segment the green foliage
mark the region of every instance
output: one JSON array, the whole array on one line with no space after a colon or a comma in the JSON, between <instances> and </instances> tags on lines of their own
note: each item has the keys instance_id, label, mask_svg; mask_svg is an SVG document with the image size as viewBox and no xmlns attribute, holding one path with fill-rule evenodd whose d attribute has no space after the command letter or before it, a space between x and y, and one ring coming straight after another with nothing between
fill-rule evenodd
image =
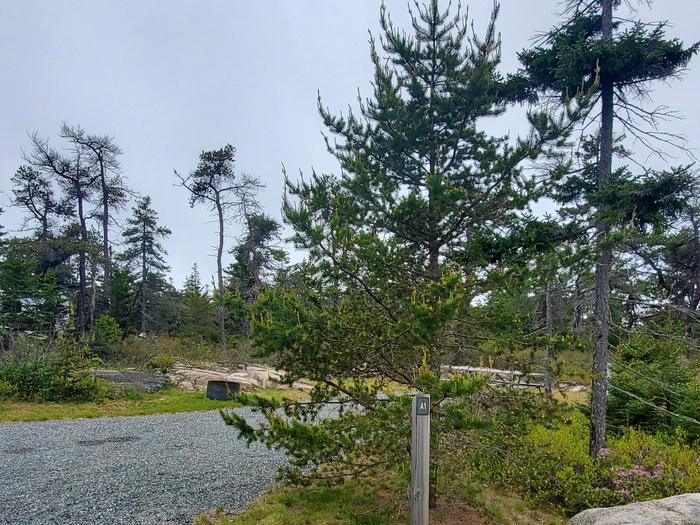
<instances>
[{"instance_id":1,"label":"green foliage","mask_svg":"<svg viewBox=\"0 0 700 525\"><path fill-rule=\"evenodd\" d=\"M510 487L539 504L554 505L569 516L587 508L610 506L641 500L655 499L686 492L696 492L700 486L700 464L697 460L698 450L687 443L687 436L683 433L655 436L633 429L612 437L599 458L590 458L588 451L588 419L581 414L574 412L555 419L538 421L526 415L497 417L490 427L476 436L480 445L466 453L468 465L479 478Z\"/></svg>"},{"instance_id":2,"label":"green foliage","mask_svg":"<svg viewBox=\"0 0 700 525\"><path fill-rule=\"evenodd\" d=\"M685 67L698 50L698 43L687 47L678 39L668 39L666 34L667 22L650 25L640 22L619 22L615 24L616 34L613 42L604 42L601 38L601 16L589 9L581 13L577 12L576 16L551 33L545 44L520 53L519 57L529 78L538 89L556 91L567 100L591 90L601 77L622 89L633 88L647 82L673 76Z\"/></svg>"},{"instance_id":3,"label":"green foliage","mask_svg":"<svg viewBox=\"0 0 700 525\"><path fill-rule=\"evenodd\" d=\"M94 353L103 358L108 357L120 351L122 340L122 332L116 319L109 315L103 313L95 322L93 328L93 339L91 347Z\"/></svg>"},{"instance_id":4,"label":"green foliage","mask_svg":"<svg viewBox=\"0 0 700 525\"><path fill-rule=\"evenodd\" d=\"M652 325L648 329L640 328L633 333L628 341L619 344L613 358L611 383L613 387L610 393L608 405L608 419L614 426L632 426L652 432L659 430L671 431L678 426L685 428L691 439L700 439L700 425L672 415L669 411L700 421L700 385L691 373L684 358L687 344L680 336L681 332L677 327ZM624 392L629 392L645 401L631 396Z\"/></svg>"},{"instance_id":5,"label":"green foliage","mask_svg":"<svg viewBox=\"0 0 700 525\"><path fill-rule=\"evenodd\" d=\"M4 242L0 247L0 291L0 330L13 332L24 331L35 332L48 335L52 334L60 317L66 313L65 296L59 279L60 275L53 271L42 271L41 264L42 247L46 247L47 242L36 240L23 240L15 239Z\"/></svg>"},{"instance_id":6,"label":"green foliage","mask_svg":"<svg viewBox=\"0 0 700 525\"><path fill-rule=\"evenodd\" d=\"M85 358L86 348L81 344L62 337L56 343L56 350L46 355L38 348L29 349L23 355L10 357L0 361L0 392L5 399L14 399L30 401L92 401L104 399L114 394L103 379L93 376L92 371L99 361Z\"/></svg>"},{"instance_id":7,"label":"green foliage","mask_svg":"<svg viewBox=\"0 0 700 525\"><path fill-rule=\"evenodd\" d=\"M146 362L145 367L149 369L157 370L165 374L173 366L174 362L173 356L169 354L162 353L153 357Z\"/></svg>"},{"instance_id":8,"label":"green foliage","mask_svg":"<svg viewBox=\"0 0 700 525\"><path fill-rule=\"evenodd\" d=\"M229 278L229 287L248 303L253 302L264 282L274 276L286 258L285 252L274 245L279 239L280 224L272 218L262 214L251 214L246 219L247 230L241 242L231 251L234 255L234 261L226 271Z\"/></svg>"}]
</instances>

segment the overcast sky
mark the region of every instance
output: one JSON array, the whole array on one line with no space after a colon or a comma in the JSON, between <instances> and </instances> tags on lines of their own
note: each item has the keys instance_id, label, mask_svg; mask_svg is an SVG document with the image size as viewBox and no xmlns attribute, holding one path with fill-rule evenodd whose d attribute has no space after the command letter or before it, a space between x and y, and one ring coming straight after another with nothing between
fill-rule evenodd
<instances>
[{"instance_id":1,"label":"overcast sky","mask_svg":"<svg viewBox=\"0 0 700 525\"><path fill-rule=\"evenodd\" d=\"M213 247L217 233L205 209L189 209L184 191L174 186L173 168L189 173L203 149L215 149L229 142L237 148L237 170L260 177L267 186L260 198L268 214L280 218L283 162L293 177L301 171L337 172L336 162L325 150L315 103L318 90L329 107L340 112L355 102L358 88L364 96L370 93L371 68L368 53L368 29L378 35L379 2L368 0L273 0L250 2L239 0L0 0L0 206L6 209L10 194L9 179L21 163L20 148L28 146L27 132L36 131L54 141L61 122L82 125L88 132L113 135L124 152L120 162L129 185L139 193L150 195L164 225L174 232L166 243L174 281L179 285L196 261L206 279L214 273ZM558 0L504 0L498 26L503 39L503 72L517 68L516 52L526 46L535 33L555 24L560 6ZM700 88L700 61L696 57L683 81L658 88L654 102L673 106L686 120L669 124L668 129L688 135L690 147L700 147L698 92ZM652 10L643 7L638 14L645 19L671 21L670 33L688 42L700 39L700 0L658 0ZM485 26L492 4L492 0L464 0L477 31ZM386 0L396 25L406 25L407 13L405 0ZM10 232L21 227L21 215L15 210L6 210L0 221ZM518 132L519 120L505 116L495 125L503 132ZM231 245L240 232L232 228Z\"/></svg>"}]
</instances>

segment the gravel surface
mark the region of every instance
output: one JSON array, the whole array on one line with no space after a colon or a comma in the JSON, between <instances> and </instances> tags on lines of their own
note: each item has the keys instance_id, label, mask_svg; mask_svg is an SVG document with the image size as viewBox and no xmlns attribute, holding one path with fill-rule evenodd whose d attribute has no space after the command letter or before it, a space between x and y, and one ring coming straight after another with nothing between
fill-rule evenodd
<instances>
[{"instance_id":1,"label":"gravel surface","mask_svg":"<svg viewBox=\"0 0 700 525\"><path fill-rule=\"evenodd\" d=\"M26 423L0 424L0 524L189 524L194 516L220 505L229 510L239 510L273 484L277 469L284 461L283 455L254 443L250 448L236 438L237 432L224 424L218 412L193 413ZM240 409L253 418L248 409Z\"/></svg>"}]
</instances>

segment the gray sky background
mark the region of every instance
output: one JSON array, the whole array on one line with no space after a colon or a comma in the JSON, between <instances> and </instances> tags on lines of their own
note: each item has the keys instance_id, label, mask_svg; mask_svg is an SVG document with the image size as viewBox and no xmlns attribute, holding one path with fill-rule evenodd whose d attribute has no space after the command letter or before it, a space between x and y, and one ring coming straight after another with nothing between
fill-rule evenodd
<instances>
[{"instance_id":1,"label":"gray sky background","mask_svg":"<svg viewBox=\"0 0 700 525\"><path fill-rule=\"evenodd\" d=\"M21 163L20 148L28 146L26 132L36 131L56 142L56 134L62 121L83 126L89 133L110 133L125 152L120 161L129 185L139 193L151 195L162 222L174 231L166 243L174 281L179 285L196 261L207 281L214 272L213 247L217 230L204 208L189 209L185 191L174 186L173 168L186 173L196 165L199 152L232 143L238 150L237 170L258 176L268 185L260 197L267 212L280 219L283 162L293 178L301 171L337 172L336 162L326 151L321 135L322 125L316 111L317 90L330 108L340 111L355 103L357 91L369 96L372 71L368 53L368 29L378 36L379 2L367 0L271 0L254 2L214 0L0 0L0 205L7 210L0 220L10 232L21 227L21 215L7 207L10 196L10 178ZM503 38L503 72L517 68L516 51L526 47L534 34L555 24L561 5L557 0L503 0L498 27ZM686 120L669 123L667 129L686 134L691 148L700 147L698 91L700 87L700 59L695 59L684 79L658 88L653 102L673 106ZM700 39L700 2L696 0L657 0L652 10L640 8L639 15L646 20L670 20L670 33L688 42ZM464 0L478 32L488 21L492 0ZM501 133L523 131L516 114L502 117L488 127ZM386 0L395 24L407 27L406 1ZM239 231L232 228L231 245Z\"/></svg>"}]
</instances>

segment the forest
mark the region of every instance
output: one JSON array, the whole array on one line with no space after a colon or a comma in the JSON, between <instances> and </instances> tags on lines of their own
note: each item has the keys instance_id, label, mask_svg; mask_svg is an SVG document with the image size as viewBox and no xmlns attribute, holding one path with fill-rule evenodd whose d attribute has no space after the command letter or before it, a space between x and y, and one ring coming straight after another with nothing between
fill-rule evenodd
<instances>
[{"instance_id":1,"label":"forest","mask_svg":"<svg viewBox=\"0 0 700 525\"><path fill-rule=\"evenodd\" d=\"M164 243L172 233L148 195L141 195L121 170L119 138L67 122L28 134L22 144L22 163L11 177L9 204L24 216L21 229L0 229L0 403L102 403L125 395L94 375L95 368L166 370L176 363L263 364L285 371L284 382L308 381L314 388L300 400L245 393L238 400L263 416L264 424L253 423L238 411L220 412L232 436L286 451L290 459L279 474L292 487L330 486L336 495L363 478L403 496L410 468L410 392L431 394L430 505L435 509L464 502L498 523L501 500L485 501L501 489L560 519L585 510L700 491L700 181L691 142L667 128L674 111L653 102L658 84L681 82L684 70L694 66L699 44L675 39L667 22L649 23L628 17L624 1L572 0L566 3L559 23L518 54L518 71L502 72L497 3L488 24L475 28L461 7L434 0L411 7L412 26L397 28L385 6L379 10L382 33L369 39L373 81L353 108L340 113L317 98L326 147L337 162L337 173L285 174L281 218L272 215L259 203L264 181L237 164L237 147L226 142L162 177L178 188L179 206L205 209L211 218L204 232L214 242L215 276L202 275L195 263L181 287L172 280ZM529 387L494 385L484 373L463 374L455 366L518 372L538 383ZM505 112L522 112L527 133L491 130ZM402 509L393 511L372 523L401 523Z\"/></svg>"}]
</instances>

